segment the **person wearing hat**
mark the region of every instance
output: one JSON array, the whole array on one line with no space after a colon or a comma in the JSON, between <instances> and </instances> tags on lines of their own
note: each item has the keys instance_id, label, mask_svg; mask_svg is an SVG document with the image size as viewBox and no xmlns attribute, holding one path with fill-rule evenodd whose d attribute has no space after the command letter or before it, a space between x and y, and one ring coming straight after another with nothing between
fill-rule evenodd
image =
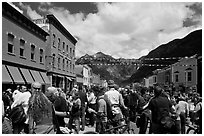
<instances>
[{"instance_id":1,"label":"person wearing hat","mask_svg":"<svg viewBox=\"0 0 204 136\"><path fill-rule=\"evenodd\" d=\"M113 116L113 120L118 120L122 118L123 118L123 113L122 115L121 107L125 109L126 109L128 108L124 105L124 101L122 95L116 90L115 89L115 84L113 80L109 80L108 82L108 86L109 90L104 94L104 98L107 102L111 108Z\"/></svg>"}]
</instances>

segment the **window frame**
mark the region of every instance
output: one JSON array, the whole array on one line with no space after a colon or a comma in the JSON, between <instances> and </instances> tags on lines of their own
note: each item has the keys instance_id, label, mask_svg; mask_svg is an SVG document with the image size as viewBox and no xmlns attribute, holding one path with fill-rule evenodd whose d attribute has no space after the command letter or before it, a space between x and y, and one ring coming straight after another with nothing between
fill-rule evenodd
<instances>
[{"instance_id":1,"label":"window frame","mask_svg":"<svg viewBox=\"0 0 204 136\"><path fill-rule=\"evenodd\" d=\"M31 50L31 56L30 57L31 61L36 61L36 56L35 58L36 52L36 45L32 43L30 44ZM34 47L34 51L32 51L32 45ZM33 52L33 56L34 58L32 60L32 54Z\"/></svg>"},{"instance_id":2,"label":"window frame","mask_svg":"<svg viewBox=\"0 0 204 136\"><path fill-rule=\"evenodd\" d=\"M192 82L192 71L187 71L187 82ZM191 75L189 76L189 75ZM191 77L189 78L189 77ZM190 80L189 79L190 79Z\"/></svg>"},{"instance_id":3,"label":"window frame","mask_svg":"<svg viewBox=\"0 0 204 136\"><path fill-rule=\"evenodd\" d=\"M55 64L56 60L55 62L56 56L53 52L52 57L52 68L55 68Z\"/></svg>"},{"instance_id":4,"label":"window frame","mask_svg":"<svg viewBox=\"0 0 204 136\"><path fill-rule=\"evenodd\" d=\"M55 45L56 35L54 34L52 35L53 37L52 43L53 47L57 47Z\"/></svg>"},{"instance_id":5,"label":"window frame","mask_svg":"<svg viewBox=\"0 0 204 136\"><path fill-rule=\"evenodd\" d=\"M25 47L26 41L22 38L21 37L19 41L20 43L20 54L19 52L20 57L26 58L25 57ZM21 49L23 51L23 55L21 55ZM23 45L22 43L21 45L22 42L20 41L24 41Z\"/></svg>"},{"instance_id":6,"label":"window frame","mask_svg":"<svg viewBox=\"0 0 204 136\"><path fill-rule=\"evenodd\" d=\"M7 41L8 39L7 43L8 41L7 48L8 46L7 50L7 53L12 54L14 55L15 53L15 46L14 45L15 35L11 33L7 33ZM9 36L9 35L13 37L12 38L11 37L12 41L8 40L10 39ZM9 51L10 48L9 47L13 48L12 49L11 48L12 52Z\"/></svg>"},{"instance_id":7,"label":"window frame","mask_svg":"<svg viewBox=\"0 0 204 136\"><path fill-rule=\"evenodd\" d=\"M44 64L44 50L45 49L41 48L39 50L39 54L40 58L39 56L39 62L42 64ZM41 53L42 50L42 55ZM42 62L41 60L42 57Z\"/></svg>"},{"instance_id":8,"label":"window frame","mask_svg":"<svg viewBox=\"0 0 204 136\"><path fill-rule=\"evenodd\" d=\"M61 40L62 39L58 38L58 50L61 50L60 46L61 44Z\"/></svg>"}]
</instances>

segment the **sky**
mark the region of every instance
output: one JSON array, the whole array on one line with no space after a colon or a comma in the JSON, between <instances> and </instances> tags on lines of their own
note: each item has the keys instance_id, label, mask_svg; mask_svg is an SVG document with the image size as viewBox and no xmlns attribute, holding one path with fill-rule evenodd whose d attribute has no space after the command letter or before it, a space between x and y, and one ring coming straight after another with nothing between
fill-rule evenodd
<instances>
[{"instance_id":1,"label":"sky","mask_svg":"<svg viewBox=\"0 0 204 136\"><path fill-rule=\"evenodd\" d=\"M93 55L99 51L117 58L137 59L147 54L152 50L159 46L159 45L167 43L175 39L184 37L191 32L202 28L202 2L162 2L164 3L156 2L12 2L14 3L8 2L20 12L30 19L35 19L42 18L47 14L53 14L70 33L77 39L76 50L76 56L79 57L86 54Z\"/></svg>"}]
</instances>

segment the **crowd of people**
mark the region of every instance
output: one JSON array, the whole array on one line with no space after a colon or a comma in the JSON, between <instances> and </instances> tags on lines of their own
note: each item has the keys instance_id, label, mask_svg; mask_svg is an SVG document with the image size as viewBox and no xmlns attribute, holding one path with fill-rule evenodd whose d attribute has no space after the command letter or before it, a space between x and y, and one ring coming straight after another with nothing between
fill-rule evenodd
<instances>
[{"instance_id":1,"label":"crowd of people","mask_svg":"<svg viewBox=\"0 0 204 136\"><path fill-rule=\"evenodd\" d=\"M45 92L42 92L42 85L37 82L32 83L31 89L27 89L26 85L18 86L16 90L7 89L2 95L2 114L3 118L2 133L27 134L65 134L78 133L85 130L85 126L94 127L97 133L103 133L104 129L110 127L107 122L110 120L115 123L113 125L121 125L126 123L124 119L125 118L136 124L139 129L139 134L160 134L165 133L182 134L186 134L186 124L196 125L200 128L202 128L202 99L199 94L194 91L187 92L183 86L178 90L171 91L156 84L150 89L140 86L127 86L123 88L115 84L113 80L108 81L108 87L94 86L90 88L74 85L73 89L65 92L60 88L54 87L48 87ZM24 112L20 112L20 108L15 108L21 106ZM199 133L202 133L202 129L199 129Z\"/></svg>"}]
</instances>

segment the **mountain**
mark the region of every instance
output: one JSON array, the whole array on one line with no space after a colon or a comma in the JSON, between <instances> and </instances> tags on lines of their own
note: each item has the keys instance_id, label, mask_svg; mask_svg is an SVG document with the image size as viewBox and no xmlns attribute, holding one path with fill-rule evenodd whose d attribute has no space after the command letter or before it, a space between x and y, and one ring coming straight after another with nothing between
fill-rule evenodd
<instances>
[{"instance_id":1,"label":"mountain","mask_svg":"<svg viewBox=\"0 0 204 136\"><path fill-rule=\"evenodd\" d=\"M163 60L155 61L157 60L151 61L146 60L144 59L151 58L155 58L178 57L185 57L185 56L189 57L194 55L197 54L200 56L202 56L202 30L197 30L192 32L185 37L181 39L176 39L166 44L161 45L155 49L151 51L150 51L148 55L141 58L140 59L143 63L160 64L167 64L169 65L174 63L179 60ZM152 67L145 66L143 66L139 68L139 70L134 73L128 80L124 81L124 83L140 82L143 78L153 73L152 72L152 71L157 69L164 68L162 67L156 67L150 66Z\"/></svg>"},{"instance_id":2,"label":"mountain","mask_svg":"<svg viewBox=\"0 0 204 136\"><path fill-rule=\"evenodd\" d=\"M154 70L163 68L165 66L141 66L138 70L138 66L134 65L128 65L130 59L126 59L120 58L121 59L116 59L109 55L105 54L101 52L99 52L93 55L89 55L87 54L77 59L76 64L87 64L92 68L94 73L99 74L100 74L102 79L108 80L112 79L113 80L117 83L121 85L124 85L129 84L135 82L139 82L145 77L152 74L153 69ZM193 32L192 32L183 38L181 39L176 39L169 42L165 44L163 44L159 46L155 49L149 52L149 54L138 59L135 63L152 64L156 64L169 65L174 63L178 61L178 59L168 60L147 60L147 58L156 58L181 57L192 56L196 54L201 55L202 55L202 30L197 30ZM94 64L100 64L105 63L101 65L91 65ZM106 65L108 64L117 64L115 65ZM120 65L121 63L126 65Z\"/></svg>"},{"instance_id":3,"label":"mountain","mask_svg":"<svg viewBox=\"0 0 204 136\"><path fill-rule=\"evenodd\" d=\"M126 59L116 59L109 55L105 54L101 52L97 52L97 53L93 55L89 55L87 54L83 56L78 59L77 58L76 64L86 64L90 66L95 74L100 74L101 78L101 79L108 80L112 79L113 80L118 84L121 84L122 82L122 81L126 80L131 77L132 74L136 71L137 67L136 65L120 65L121 62L125 63ZM94 64L102 64L100 65L92 65ZM110 65L108 65L106 64L110 64ZM112 64L114 64L114 65L111 65ZM117 64L116 66L115 64Z\"/></svg>"}]
</instances>

